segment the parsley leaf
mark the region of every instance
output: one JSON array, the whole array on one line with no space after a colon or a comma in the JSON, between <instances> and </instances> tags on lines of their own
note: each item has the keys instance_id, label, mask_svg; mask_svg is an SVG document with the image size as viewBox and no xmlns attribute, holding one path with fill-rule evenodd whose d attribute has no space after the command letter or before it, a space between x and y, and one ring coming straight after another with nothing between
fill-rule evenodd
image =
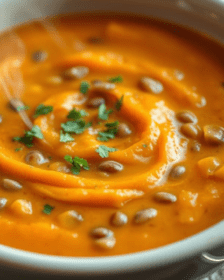
<instances>
[{"instance_id":1,"label":"parsley leaf","mask_svg":"<svg viewBox=\"0 0 224 280\"><path fill-rule=\"evenodd\" d=\"M78 120L79 119L82 117L84 117L88 115L88 114L85 110L81 110L79 111L75 109L71 110L67 116L68 119Z\"/></svg>"},{"instance_id":2,"label":"parsley leaf","mask_svg":"<svg viewBox=\"0 0 224 280\"><path fill-rule=\"evenodd\" d=\"M49 215L55 207L48 204L46 204L45 203L44 208L42 211L44 214Z\"/></svg>"},{"instance_id":3,"label":"parsley leaf","mask_svg":"<svg viewBox=\"0 0 224 280\"><path fill-rule=\"evenodd\" d=\"M147 144L142 144L143 149L144 148L147 148Z\"/></svg>"},{"instance_id":4,"label":"parsley leaf","mask_svg":"<svg viewBox=\"0 0 224 280\"><path fill-rule=\"evenodd\" d=\"M119 122L117 121L114 122L105 124L106 127L108 127L107 130L103 131L98 133L98 138L96 138L100 141L101 141L105 142L111 140L109 139L114 139L118 131L118 128Z\"/></svg>"},{"instance_id":5,"label":"parsley leaf","mask_svg":"<svg viewBox=\"0 0 224 280\"><path fill-rule=\"evenodd\" d=\"M88 91L90 87L90 84L86 81L82 81L80 85L80 91L82 94L86 94Z\"/></svg>"},{"instance_id":6,"label":"parsley leaf","mask_svg":"<svg viewBox=\"0 0 224 280\"><path fill-rule=\"evenodd\" d=\"M114 139L117 132L117 129L109 129L103 132L100 132L98 133L99 137L97 138L99 141L106 142L110 140L110 139Z\"/></svg>"},{"instance_id":7,"label":"parsley leaf","mask_svg":"<svg viewBox=\"0 0 224 280\"><path fill-rule=\"evenodd\" d=\"M83 120L77 120L75 121L69 121L65 123L62 123L61 126L63 128L64 132L71 133L79 134L83 133L86 129L92 125L92 123L90 122L86 124L87 123Z\"/></svg>"},{"instance_id":8,"label":"parsley leaf","mask_svg":"<svg viewBox=\"0 0 224 280\"><path fill-rule=\"evenodd\" d=\"M109 152L114 152L118 150L116 148L112 148L102 145L100 145L96 151L100 156L100 157L105 158L109 157Z\"/></svg>"},{"instance_id":9,"label":"parsley leaf","mask_svg":"<svg viewBox=\"0 0 224 280\"><path fill-rule=\"evenodd\" d=\"M109 82L114 83L119 83L123 82L123 77L120 75L113 77L109 79Z\"/></svg>"},{"instance_id":10,"label":"parsley leaf","mask_svg":"<svg viewBox=\"0 0 224 280\"><path fill-rule=\"evenodd\" d=\"M60 132L60 142L61 142L65 143L74 141L74 138L68 133L63 133L62 129Z\"/></svg>"},{"instance_id":11,"label":"parsley leaf","mask_svg":"<svg viewBox=\"0 0 224 280\"><path fill-rule=\"evenodd\" d=\"M79 174L81 170L81 168L86 169L84 170L89 170L89 166L87 161L85 159L77 157L72 158L70 155L66 155L64 158L66 161L72 164L71 171L73 174L78 175L79 175Z\"/></svg>"},{"instance_id":12,"label":"parsley leaf","mask_svg":"<svg viewBox=\"0 0 224 280\"><path fill-rule=\"evenodd\" d=\"M33 117L36 118L40 116L41 115L46 115L53 111L53 106L45 106L44 104L40 104L36 109L36 110Z\"/></svg>"},{"instance_id":13,"label":"parsley leaf","mask_svg":"<svg viewBox=\"0 0 224 280\"><path fill-rule=\"evenodd\" d=\"M89 166L87 161L85 159L77 157L74 157L73 161L73 165L75 163L81 166L83 169L88 170L89 170Z\"/></svg>"},{"instance_id":14,"label":"parsley leaf","mask_svg":"<svg viewBox=\"0 0 224 280\"><path fill-rule=\"evenodd\" d=\"M98 111L98 118L102 120L108 120L109 114L110 114L114 111L112 109L106 110L106 106L105 104L101 104Z\"/></svg>"},{"instance_id":15,"label":"parsley leaf","mask_svg":"<svg viewBox=\"0 0 224 280\"><path fill-rule=\"evenodd\" d=\"M72 164L73 162L73 160L71 156L70 155L66 155L64 158L66 161Z\"/></svg>"},{"instance_id":16,"label":"parsley leaf","mask_svg":"<svg viewBox=\"0 0 224 280\"><path fill-rule=\"evenodd\" d=\"M122 97L116 102L115 107L117 111L121 111L120 110L123 104L124 95L122 95Z\"/></svg>"},{"instance_id":17,"label":"parsley leaf","mask_svg":"<svg viewBox=\"0 0 224 280\"><path fill-rule=\"evenodd\" d=\"M25 133L27 136L34 137L41 139L45 138L44 137L39 126L35 125L34 125L30 131L26 131L26 133Z\"/></svg>"},{"instance_id":18,"label":"parsley leaf","mask_svg":"<svg viewBox=\"0 0 224 280\"><path fill-rule=\"evenodd\" d=\"M92 123L90 122L86 123L81 117L87 116L87 112L85 110L81 110L79 111L75 109L74 109L70 111L67 117L67 118L72 119L74 120L70 121L65 122L67 123L62 123L60 128L64 129L60 131L60 142L65 142L63 143L69 142L74 140L74 139L70 134L72 133L79 134L83 133L86 129L92 125Z\"/></svg>"},{"instance_id":19,"label":"parsley leaf","mask_svg":"<svg viewBox=\"0 0 224 280\"><path fill-rule=\"evenodd\" d=\"M114 127L114 128L117 127L119 125L119 121L113 121L115 122L107 123L104 125L107 127L111 127L109 128Z\"/></svg>"},{"instance_id":20,"label":"parsley leaf","mask_svg":"<svg viewBox=\"0 0 224 280\"><path fill-rule=\"evenodd\" d=\"M17 112L24 111L30 109L30 107L25 105L23 106L19 106L16 108Z\"/></svg>"},{"instance_id":21,"label":"parsley leaf","mask_svg":"<svg viewBox=\"0 0 224 280\"><path fill-rule=\"evenodd\" d=\"M28 147L33 147L33 139L34 137L39 139L43 139L44 137L39 126L35 125L35 127L34 125L30 131L25 131L25 135L21 137L14 137L13 140L14 141L20 142L27 146Z\"/></svg>"},{"instance_id":22,"label":"parsley leaf","mask_svg":"<svg viewBox=\"0 0 224 280\"><path fill-rule=\"evenodd\" d=\"M18 152L22 150L21 146L20 148L15 148L15 152Z\"/></svg>"},{"instance_id":23,"label":"parsley leaf","mask_svg":"<svg viewBox=\"0 0 224 280\"><path fill-rule=\"evenodd\" d=\"M26 135L22 137L14 137L13 140L14 141L22 143L29 148L32 147L33 147L33 137L30 137Z\"/></svg>"}]
</instances>

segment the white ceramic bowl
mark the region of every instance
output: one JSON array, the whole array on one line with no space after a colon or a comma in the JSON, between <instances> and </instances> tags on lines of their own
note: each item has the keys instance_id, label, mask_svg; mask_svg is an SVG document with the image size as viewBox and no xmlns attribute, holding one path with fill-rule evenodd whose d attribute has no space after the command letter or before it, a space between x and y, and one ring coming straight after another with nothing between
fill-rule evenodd
<instances>
[{"instance_id":1,"label":"white ceramic bowl","mask_svg":"<svg viewBox=\"0 0 224 280\"><path fill-rule=\"evenodd\" d=\"M108 279L109 275L113 275L118 274L122 278L126 272L135 272L137 276L140 271L145 271L149 277L143 279L163 279L175 273L180 268L190 262L191 263L203 252L210 249L224 244L224 221L198 234L179 242L153 250L114 257L92 258L78 258L49 256L27 252L0 245L0 269L8 269L7 271L17 268L22 270L15 272L22 274L32 273L45 275L63 275L63 277L76 276L76 278L82 276L96 276L98 280L100 275ZM113 0L45 0L0 0L0 30L4 29L16 24L29 20L50 15L71 12L96 11L108 11L133 13L171 21L210 35L222 44L224 41L224 1L200 0ZM130 274L127 279L131 279Z\"/></svg>"}]
</instances>

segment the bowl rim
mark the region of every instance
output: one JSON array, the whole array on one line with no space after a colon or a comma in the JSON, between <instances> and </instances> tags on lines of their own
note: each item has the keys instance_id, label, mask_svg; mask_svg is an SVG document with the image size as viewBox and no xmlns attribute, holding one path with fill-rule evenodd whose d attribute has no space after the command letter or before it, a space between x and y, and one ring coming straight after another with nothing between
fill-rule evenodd
<instances>
[{"instance_id":1,"label":"bowl rim","mask_svg":"<svg viewBox=\"0 0 224 280\"><path fill-rule=\"evenodd\" d=\"M2 263L15 265L19 268L39 271L46 273L70 273L78 275L85 274L85 276L109 274L116 274L135 271L153 269L171 264L175 262L185 261L194 256L198 256L205 251L218 246L224 243L224 237L223 233L224 227L224 219L222 221L203 231L190 237L174 243L154 249L144 251L140 252L115 256L101 257L70 257L46 255L22 250L9 247L4 245L0 245L0 260Z\"/></svg>"}]
</instances>

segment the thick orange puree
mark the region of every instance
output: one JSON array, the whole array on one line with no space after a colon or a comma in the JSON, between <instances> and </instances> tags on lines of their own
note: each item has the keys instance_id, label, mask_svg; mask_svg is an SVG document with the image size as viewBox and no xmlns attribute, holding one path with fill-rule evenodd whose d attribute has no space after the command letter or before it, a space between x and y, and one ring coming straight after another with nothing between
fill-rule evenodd
<instances>
[{"instance_id":1,"label":"thick orange puree","mask_svg":"<svg viewBox=\"0 0 224 280\"><path fill-rule=\"evenodd\" d=\"M224 133L223 122L224 70L221 58L222 48L208 39L173 25L158 23L148 20L86 15L60 17L26 24L6 32L0 41L9 52L1 63L0 120L0 243L21 249L48 254L68 256L101 256L122 254L150 249L178 241L207 228L224 217L224 193L223 189L224 171ZM49 111L37 113L40 105Z\"/></svg>"}]
</instances>

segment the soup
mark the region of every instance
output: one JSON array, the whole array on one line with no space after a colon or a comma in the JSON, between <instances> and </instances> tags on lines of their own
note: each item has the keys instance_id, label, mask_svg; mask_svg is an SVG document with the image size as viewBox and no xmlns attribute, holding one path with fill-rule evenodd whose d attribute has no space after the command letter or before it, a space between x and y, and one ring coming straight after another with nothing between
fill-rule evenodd
<instances>
[{"instance_id":1,"label":"soup","mask_svg":"<svg viewBox=\"0 0 224 280\"><path fill-rule=\"evenodd\" d=\"M224 215L224 199L223 182L224 178L223 155L224 131L223 124L224 68L221 59L222 48L208 38L173 25L146 19L130 18L126 16L99 16L86 14L55 17L25 24L3 33L0 41L2 46L0 108L0 209L0 243L19 249L47 254L65 256L101 256L125 254L159 247L185 238L203 230L223 219Z\"/></svg>"}]
</instances>

